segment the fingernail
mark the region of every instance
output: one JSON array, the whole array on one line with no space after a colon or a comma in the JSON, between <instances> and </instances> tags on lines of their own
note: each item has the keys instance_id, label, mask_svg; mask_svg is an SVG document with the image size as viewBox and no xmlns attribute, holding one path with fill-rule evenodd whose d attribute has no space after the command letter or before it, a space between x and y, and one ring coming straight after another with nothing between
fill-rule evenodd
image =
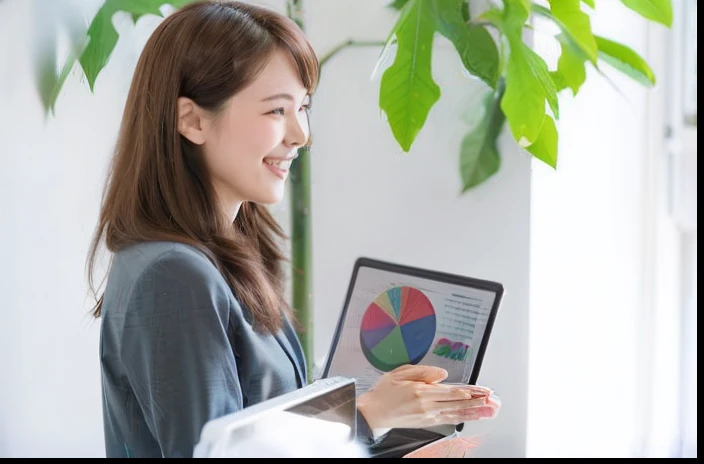
<instances>
[{"instance_id":1,"label":"fingernail","mask_svg":"<svg viewBox=\"0 0 704 464\"><path fill-rule=\"evenodd\" d=\"M466 389L462 388L456 388L452 390L453 395L454 394L462 394L467 398L472 398L472 392Z\"/></svg>"}]
</instances>

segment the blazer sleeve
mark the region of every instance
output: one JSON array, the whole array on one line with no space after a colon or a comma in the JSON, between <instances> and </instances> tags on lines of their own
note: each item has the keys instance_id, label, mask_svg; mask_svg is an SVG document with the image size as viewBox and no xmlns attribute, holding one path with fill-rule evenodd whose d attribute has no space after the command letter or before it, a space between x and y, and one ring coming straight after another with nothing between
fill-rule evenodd
<instances>
[{"instance_id":1,"label":"blazer sleeve","mask_svg":"<svg viewBox=\"0 0 704 464\"><path fill-rule=\"evenodd\" d=\"M224 281L207 260L174 250L159 256L145 269L136 281L129 299L121 356L130 383L150 431L158 443L164 457L191 457L206 421L243 409L243 403L235 357L228 336L229 308L229 290Z\"/></svg>"}]
</instances>

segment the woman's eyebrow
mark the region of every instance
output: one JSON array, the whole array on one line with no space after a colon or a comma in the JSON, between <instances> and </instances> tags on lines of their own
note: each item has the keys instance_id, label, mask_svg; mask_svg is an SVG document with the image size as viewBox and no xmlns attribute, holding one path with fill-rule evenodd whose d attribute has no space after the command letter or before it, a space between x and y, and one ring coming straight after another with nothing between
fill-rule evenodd
<instances>
[{"instance_id":1,"label":"woman's eyebrow","mask_svg":"<svg viewBox=\"0 0 704 464\"><path fill-rule=\"evenodd\" d=\"M282 99L293 101L295 101L295 99L291 94L285 93L280 93L265 98L260 101L264 102ZM306 94L303 100L304 101L308 99L310 99L310 95Z\"/></svg>"},{"instance_id":2,"label":"woman's eyebrow","mask_svg":"<svg viewBox=\"0 0 704 464\"><path fill-rule=\"evenodd\" d=\"M294 101L294 99L292 95L285 93L280 93L265 98L261 101L264 102L273 100L284 99Z\"/></svg>"}]
</instances>

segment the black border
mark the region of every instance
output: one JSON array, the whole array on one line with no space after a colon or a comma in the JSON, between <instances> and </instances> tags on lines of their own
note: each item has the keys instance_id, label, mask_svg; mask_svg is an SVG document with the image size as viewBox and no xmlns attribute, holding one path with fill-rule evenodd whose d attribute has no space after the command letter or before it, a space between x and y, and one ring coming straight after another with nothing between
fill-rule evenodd
<instances>
[{"instance_id":1,"label":"black border","mask_svg":"<svg viewBox=\"0 0 704 464\"><path fill-rule=\"evenodd\" d=\"M330 368L342 331L347 315L348 306L355 287L357 276L360 268L365 267L392 272L397 274L417 277L444 283L454 284L466 287L496 292L496 296L488 318L487 325L480 345L475 364L468 383L470 385L476 384L492 330L504 293L504 288L502 284L497 282L442 272L383 261L366 257L359 257L355 262L342 311L337 324L332 342L326 361L322 376L327 379Z\"/></svg>"}]
</instances>

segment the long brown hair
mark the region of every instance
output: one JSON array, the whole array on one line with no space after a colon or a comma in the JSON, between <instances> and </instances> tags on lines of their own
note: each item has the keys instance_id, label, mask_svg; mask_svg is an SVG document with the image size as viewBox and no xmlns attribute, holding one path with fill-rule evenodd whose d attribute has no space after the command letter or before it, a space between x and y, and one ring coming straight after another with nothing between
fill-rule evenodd
<instances>
[{"instance_id":1,"label":"long brown hair","mask_svg":"<svg viewBox=\"0 0 704 464\"><path fill-rule=\"evenodd\" d=\"M287 237L265 206L249 202L243 204L233 224L222 224L212 184L198 148L177 131L177 98L186 96L203 108L216 113L223 108L227 100L254 80L275 50L282 49L291 52L304 85L312 95L317 84L319 64L314 51L298 26L287 17L265 8L233 1L199 1L181 8L162 21L148 40L137 64L125 106L121 127L103 196L98 225L88 255L88 277L90 287L96 295L94 275L97 251L103 240L108 250L114 253L127 246L144 241L173 241L196 246L210 258L227 280L238 300L252 313L256 327L265 332L276 332L282 325L282 311L291 316L284 294L283 255L279 241ZM103 299L100 295L92 311L93 316L100 317Z\"/></svg>"}]
</instances>

